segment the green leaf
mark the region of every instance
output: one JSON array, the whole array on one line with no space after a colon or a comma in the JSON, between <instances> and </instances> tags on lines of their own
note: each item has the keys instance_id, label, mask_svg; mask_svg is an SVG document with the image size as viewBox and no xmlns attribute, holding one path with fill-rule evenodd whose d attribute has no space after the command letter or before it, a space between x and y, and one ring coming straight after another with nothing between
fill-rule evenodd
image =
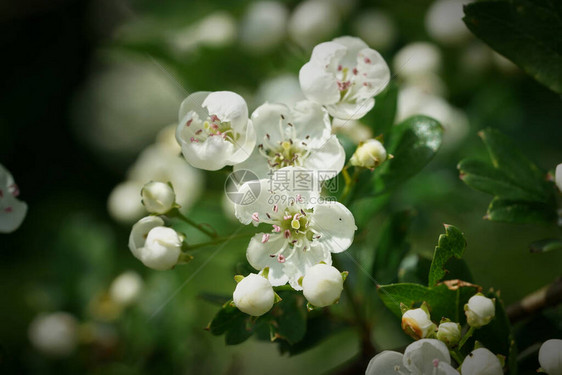
<instances>
[{"instance_id":1,"label":"green leaf","mask_svg":"<svg viewBox=\"0 0 562 375\"><path fill-rule=\"evenodd\" d=\"M549 198L550 188L546 181L546 173L542 171L522 153L518 149L516 145L508 138L495 129L487 129L479 133L488 150L493 166L504 174L512 181L529 192L533 192L545 201Z\"/></svg>"},{"instance_id":2,"label":"green leaf","mask_svg":"<svg viewBox=\"0 0 562 375\"><path fill-rule=\"evenodd\" d=\"M380 284L387 284L396 281L398 276L398 269L403 258L410 249L410 245L406 238L414 213L413 211L403 211L393 215L384 225L381 231L382 235L376 250L371 270L373 276Z\"/></svg>"},{"instance_id":3,"label":"green leaf","mask_svg":"<svg viewBox=\"0 0 562 375\"><path fill-rule=\"evenodd\" d=\"M369 116L366 121L372 129L375 136L382 134L386 134L392 127L396 116L397 107L398 85L392 81L391 81L385 90L375 97L375 105L372 111L370 111Z\"/></svg>"},{"instance_id":4,"label":"green leaf","mask_svg":"<svg viewBox=\"0 0 562 375\"><path fill-rule=\"evenodd\" d=\"M416 283L426 285L427 283L429 271L431 264L431 259L430 259L419 254L412 254L404 258L399 267L398 276L398 281L401 283Z\"/></svg>"},{"instance_id":5,"label":"green leaf","mask_svg":"<svg viewBox=\"0 0 562 375\"><path fill-rule=\"evenodd\" d=\"M472 3L464 7L465 13L464 22L471 31L495 50L515 63L539 82L558 93L562 93L562 45L559 40L562 33L562 7L560 2L556 0L514 0L512 1L481 1Z\"/></svg>"},{"instance_id":6,"label":"green leaf","mask_svg":"<svg viewBox=\"0 0 562 375\"><path fill-rule=\"evenodd\" d=\"M492 195L507 199L529 201L544 201L545 196L534 191L527 189L516 181L509 178L502 170L498 169L487 163L479 160L465 159L459 163L458 168L460 173L460 177L462 181L472 188Z\"/></svg>"},{"instance_id":7,"label":"green leaf","mask_svg":"<svg viewBox=\"0 0 562 375\"><path fill-rule=\"evenodd\" d=\"M435 249L430 269L428 286L432 286L437 285L438 282L444 278L448 271L444 268L450 258L454 257L458 259L462 258L462 256L466 247L466 241L461 231L454 226L445 224L446 233L439 236L438 244Z\"/></svg>"},{"instance_id":8,"label":"green leaf","mask_svg":"<svg viewBox=\"0 0 562 375\"><path fill-rule=\"evenodd\" d=\"M530 251L534 253L540 253L547 252L555 250L562 250L562 239L544 239L532 243L530 246Z\"/></svg>"},{"instance_id":9,"label":"green leaf","mask_svg":"<svg viewBox=\"0 0 562 375\"><path fill-rule=\"evenodd\" d=\"M250 323L250 316L242 312L235 307L231 305L230 300L219 310L207 328L213 335L220 335L225 334L225 341L227 345L236 345L246 340L254 333Z\"/></svg>"},{"instance_id":10,"label":"green leaf","mask_svg":"<svg viewBox=\"0 0 562 375\"><path fill-rule=\"evenodd\" d=\"M512 201L495 197L490 204L485 218L490 220L503 222L518 223L550 223L557 220L557 214L554 206L539 202Z\"/></svg>"},{"instance_id":11,"label":"green leaf","mask_svg":"<svg viewBox=\"0 0 562 375\"><path fill-rule=\"evenodd\" d=\"M302 340L307 330L307 319L306 302L301 293L290 291L278 292L282 300L276 304L270 314L275 318L275 322L273 323L274 331L274 338L286 340L289 344L293 344Z\"/></svg>"},{"instance_id":12,"label":"green leaf","mask_svg":"<svg viewBox=\"0 0 562 375\"><path fill-rule=\"evenodd\" d=\"M449 283L443 283L433 287L426 287L418 284L408 283L400 283L381 286L378 289L378 294L385 305L398 317L403 316L399 306L402 303L411 308L418 306L426 301L431 313L432 320L437 322L444 318L448 318L452 320L463 324L466 320L463 309L469 298L480 290L479 286L466 283L460 285Z\"/></svg>"}]
</instances>

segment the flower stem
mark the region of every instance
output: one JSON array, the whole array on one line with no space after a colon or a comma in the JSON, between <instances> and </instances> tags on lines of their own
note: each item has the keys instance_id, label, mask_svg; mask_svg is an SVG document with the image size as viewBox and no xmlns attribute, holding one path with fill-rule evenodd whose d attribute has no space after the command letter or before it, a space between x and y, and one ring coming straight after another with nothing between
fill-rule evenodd
<instances>
[{"instance_id":1,"label":"flower stem","mask_svg":"<svg viewBox=\"0 0 562 375\"><path fill-rule=\"evenodd\" d=\"M195 222L184 215L176 208L168 212L168 216L174 218L178 218L188 224L197 229L208 236L212 238L218 238L218 234L215 232L205 228L202 225Z\"/></svg>"},{"instance_id":2,"label":"flower stem","mask_svg":"<svg viewBox=\"0 0 562 375\"><path fill-rule=\"evenodd\" d=\"M240 234L233 234L228 236L220 237L216 237L216 236L210 241L192 245L187 245L186 248L187 251L191 251L200 248L213 245L218 244L229 241L234 239L241 238L250 237L254 235L256 233L242 233Z\"/></svg>"},{"instance_id":3,"label":"flower stem","mask_svg":"<svg viewBox=\"0 0 562 375\"><path fill-rule=\"evenodd\" d=\"M473 334L475 330L475 328L474 327L470 327L466 334L464 335L459 343L457 350L457 351L461 351L460 350L466 342Z\"/></svg>"},{"instance_id":4,"label":"flower stem","mask_svg":"<svg viewBox=\"0 0 562 375\"><path fill-rule=\"evenodd\" d=\"M350 176L348 170L349 166L347 164L342 170L342 174L344 178L345 184L345 186L341 196L340 197L340 202L345 202L349 195L352 191L355 186L357 178L358 172L357 168L354 169L354 171L353 176Z\"/></svg>"},{"instance_id":5,"label":"flower stem","mask_svg":"<svg viewBox=\"0 0 562 375\"><path fill-rule=\"evenodd\" d=\"M459 366L463 363L464 359L463 357L458 350L455 350L451 349L449 350L452 358L457 362Z\"/></svg>"}]
</instances>

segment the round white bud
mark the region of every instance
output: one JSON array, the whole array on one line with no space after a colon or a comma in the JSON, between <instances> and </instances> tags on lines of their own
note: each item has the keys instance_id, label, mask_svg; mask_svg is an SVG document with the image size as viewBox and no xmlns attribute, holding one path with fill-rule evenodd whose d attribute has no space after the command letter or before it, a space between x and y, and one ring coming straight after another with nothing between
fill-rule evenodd
<instances>
[{"instance_id":1,"label":"round white bud","mask_svg":"<svg viewBox=\"0 0 562 375\"><path fill-rule=\"evenodd\" d=\"M179 235L174 229L165 227L156 227L149 231L144 247L141 252L141 260L147 267L159 270L167 270L173 268L177 263L181 251L182 241Z\"/></svg>"},{"instance_id":2,"label":"round white bud","mask_svg":"<svg viewBox=\"0 0 562 375\"><path fill-rule=\"evenodd\" d=\"M373 169L377 167L383 162L387 159L387 154L386 150L380 141L373 139L368 140L360 143L355 152L350 159L351 165L355 166L368 168Z\"/></svg>"},{"instance_id":3,"label":"round white bud","mask_svg":"<svg viewBox=\"0 0 562 375\"><path fill-rule=\"evenodd\" d=\"M405 79L410 80L418 76L422 76L430 73L434 73L438 72L441 66L442 58L438 47L433 44L425 42L416 42L407 45L397 52L393 60L394 70Z\"/></svg>"},{"instance_id":4,"label":"round white bud","mask_svg":"<svg viewBox=\"0 0 562 375\"><path fill-rule=\"evenodd\" d=\"M78 342L77 323L76 319L71 315L65 312L56 312L49 314L42 314L34 318L29 327L28 335L31 342L35 348L44 354L55 357L62 357L70 355L76 347Z\"/></svg>"},{"instance_id":5,"label":"round white bud","mask_svg":"<svg viewBox=\"0 0 562 375\"><path fill-rule=\"evenodd\" d=\"M339 299L343 288L343 278L340 272L335 267L321 263L313 266L307 270L302 281L303 293L306 299L314 306L319 307L323 307L331 305Z\"/></svg>"},{"instance_id":6,"label":"round white bud","mask_svg":"<svg viewBox=\"0 0 562 375\"><path fill-rule=\"evenodd\" d=\"M428 32L431 37L444 44L451 45L459 44L467 40L472 35L462 20L464 14L463 9L463 5L467 3L467 0L436 0L430 7L425 18L425 25Z\"/></svg>"},{"instance_id":7,"label":"round white bud","mask_svg":"<svg viewBox=\"0 0 562 375\"><path fill-rule=\"evenodd\" d=\"M249 274L238 283L233 294L233 299L234 303L239 310L247 314L254 316L260 316L268 312L273 306L275 299L275 295L272 287L269 281L263 276L255 274Z\"/></svg>"},{"instance_id":8,"label":"round white bud","mask_svg":"<svg viewBox=\"0 0 562 375\"><path fill-rule=\"evenodd\" d=\"M541 367L547 374L552 375L562 375L562 340L558 339L550 339L543 343L539 351L538 358Z\"/></svg>"},{"instance_id":9,"label":"round white bud","mask_svg":"<svg viewBox=\"0 0 562 375\"><path fill-rule=\"evenodd\" d=\"M156 214L165 214L173 208L175 201L175 194L173 188L167 183L155 181L145 184L141 191L142 201L148 212Z\"/></svg>"},{"instance_id":10,"label":"round white bud","mask_svg":"<svg viewBox=\"0 0 562 375\"><path fill-rule=\"evenodd\" d=\"M456 345L460 341L461 335L461 327L459 323L451 322L442 322L438 327L437 338L447 344L447 346L452 347Z\"/></svg>"},{"instance_id":11,"label":"round white bud","mask_svg":"<svg viewBox=\"0 0 562 375\"><path fill-rule=\"evenodd\" d=\"M467 323L472 327L478 328L488 324L493 319L495 315L495 311L494 300L486 297L480 294L477 294L470 298L468 302L465 306L465 314L467 318Z\"/></svg>"},{"instance_id":12,"label":"round white bud","mask_svg":"<svg viewBox=\"0 0 562 375\"><path fill-rule=\"evenodd\" d=\"M251 3L248 7L241 23L240 34L241 44L249 49L259 52L270 49L280 44L286 34L288 16L288 10L284 4L276 1L258 1L260 2Z\"/></svg>"},{"instance_id":13,"label":"round white bud","mask_svg":"<svg viewBox=\"0 0 562 375\"><path fill-rule=\"evenodd\" d=\"M502 375L503 373L502 366L497 356L487 349L485 348L478 348L470 353L465 359L461 367L461 371L463 375Z\"/></svg>"},{"instance_id":14,"label":"round white bud","mask_svg":"<svg viewBox=\"0 0 562 375\"><path fill-rule=\"evenodd\" d=\"M429 314L425 310L421 308L414 309L408 310L403 314L402 319L402 328L406 334L417 340L428 337L435 332L436 326L431 320Z\"/></svg>"},{"instance_id":15,"label":"round white bud","mask_svg":"<svg viewBox=\"0 0 562 375\"><path fill-rule=\"evenodd\" d=\"M139 274L133 271L128 271L121 274L113 280L109 289L109 294L112 300L119 304L124 306L129 305L137 299L142 289L143 281Z\"/></svg>"},{"instance_id":16,"label":"round white bud","mask_svg":"<svg viewBox=\"0 0 562 375\"><path fill-rule=\"evenodd\" d=\"M329 38L338 28L340 24L340 16L335 6L330 2L318 0L308 0L298 4L294 10L289 20L288 29L291 38L298 44L305 48L309 48L320 42Z\"/></svg>"}]
</instances>

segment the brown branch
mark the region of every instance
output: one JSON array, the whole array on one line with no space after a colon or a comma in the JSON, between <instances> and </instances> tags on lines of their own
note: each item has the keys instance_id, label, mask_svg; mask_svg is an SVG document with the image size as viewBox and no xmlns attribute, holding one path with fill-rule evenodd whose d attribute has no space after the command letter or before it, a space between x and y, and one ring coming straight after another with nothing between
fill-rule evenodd
<instances>
[{"instance_id":1,"label":"brown branch","mask_svg":"<svg viewBox=\"0 0 562 375\"><path fill-rule=\"evenodd\" d=\"M542 288L528 295L521 300L507 307L506 312L512 324L531 316L538 312L547 308L555 306L562 303L562 277L558 277L553 283Z\"/></svg>"}]
</instances>

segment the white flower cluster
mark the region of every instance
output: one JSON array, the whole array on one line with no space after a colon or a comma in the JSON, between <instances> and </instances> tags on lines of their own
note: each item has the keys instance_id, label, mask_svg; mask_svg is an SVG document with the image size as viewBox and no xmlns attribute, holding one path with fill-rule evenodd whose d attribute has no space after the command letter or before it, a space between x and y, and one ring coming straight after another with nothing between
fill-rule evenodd
<instances>
[{"instance_id":1,"label":"white flower cluster","mask_svg":"<svg viewBox=\"0 0 562 375\"><path fill-rule=\"evenodd\" d=\"M16 198L19 196L19 189L14 180L10 172L0 164L0 233L10 233L16 230L22 223L27 213L27 204Z\"/></svg>"}]
</instances>

